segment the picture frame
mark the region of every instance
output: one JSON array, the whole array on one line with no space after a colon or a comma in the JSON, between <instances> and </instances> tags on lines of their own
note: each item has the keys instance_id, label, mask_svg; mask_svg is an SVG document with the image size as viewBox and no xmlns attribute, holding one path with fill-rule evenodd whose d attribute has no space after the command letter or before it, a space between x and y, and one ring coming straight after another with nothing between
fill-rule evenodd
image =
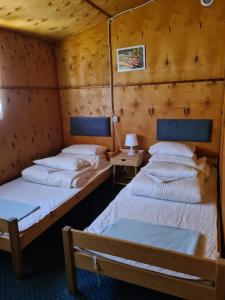
<instances>
[{"instance_id":1,"label":"picture frame","mask_svg":"<svg viewBox=\"0 0 225 300\"><path fill-rule=\"evenodd\" d=\"M116 50L117 54L117 71L120 72L127 72L131 71L144 70L145 68L145 45L137 45L139 46L135 46L123 48L119 48Z\"/></svg>"}]
</instances>

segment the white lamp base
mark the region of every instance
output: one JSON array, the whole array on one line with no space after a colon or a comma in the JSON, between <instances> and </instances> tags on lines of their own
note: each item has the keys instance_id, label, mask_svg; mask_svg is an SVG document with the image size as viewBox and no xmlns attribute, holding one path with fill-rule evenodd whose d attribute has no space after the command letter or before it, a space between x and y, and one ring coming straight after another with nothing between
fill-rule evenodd
<instances>
[{"instance_id":1,"label":"white lamp base","mask_svg":"<svg viewBox=\"0 0 225 300\"><path fill-rule=\"evenodd\" d=\"M136 154L136 150L131 146L128 152L128 156L135 156Z\"/></svg>"}]
</instances>

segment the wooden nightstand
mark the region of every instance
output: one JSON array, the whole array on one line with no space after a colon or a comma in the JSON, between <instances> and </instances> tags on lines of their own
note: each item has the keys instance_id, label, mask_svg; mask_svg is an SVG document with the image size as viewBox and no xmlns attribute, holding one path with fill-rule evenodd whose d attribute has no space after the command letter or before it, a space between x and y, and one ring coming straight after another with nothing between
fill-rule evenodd
<instances>
[{"instance_id":1,"label":"wooden nightstand","mask_svg":"<svg viewBox=\"0 0 225 300\"><path fill-rule=\"evenodd\" d=\"M114 189L116 184L125 185L129 183L137 173L139 169L143 162L144 156L144 150L137 150L137 152L135 156L128 156L128 150L124 149L121 149L120 153L110 158L110 161L113 166L113 187ZM128 168L133 170L133 174L130 173L132 172L128 172Z\"/></svg>"}]
</instances>

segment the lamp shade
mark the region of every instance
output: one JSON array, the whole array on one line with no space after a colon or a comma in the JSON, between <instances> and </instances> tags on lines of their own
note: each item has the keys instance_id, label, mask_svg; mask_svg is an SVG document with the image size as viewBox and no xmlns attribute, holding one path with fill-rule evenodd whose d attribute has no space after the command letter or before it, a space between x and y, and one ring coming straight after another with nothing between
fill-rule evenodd
<instances>
[{"instance_id":1,"label":"lamp shade","mask_svg":"<svg viewBox=\"0 0 225 300\"><path fill-rule=\"evenodd\" d=\"M139 145L138 144L137 135L135 134L127 134L126 137L125 142L125 146L131 146L131 147Z\"/></svg>"}]
</instances>

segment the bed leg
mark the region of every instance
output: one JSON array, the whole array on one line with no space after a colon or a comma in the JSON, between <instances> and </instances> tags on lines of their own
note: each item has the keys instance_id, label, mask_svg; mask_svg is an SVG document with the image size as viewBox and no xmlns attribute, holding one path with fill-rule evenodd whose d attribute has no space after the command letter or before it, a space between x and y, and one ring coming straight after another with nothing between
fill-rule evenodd
<instances>
[{"instance_id":1,"label":"bed leg","mask_svg":"<svg viewBox=\"0 0 225 300\"><path fill-rule=\"evenodd\" d=\"M20 240L18 226L18 222L16 218L12 218L7 221L8 226L8 230L11 248L11 255L13 266L14 271L16 276L16 279L21 279L23 276L22 257L22 251L20 245Z\"/></svg>"},{"instance_id":2,"label":"bed leg","mask_svg":"<svg viewBox=\"0 0 225 300\"><path fill-rule=\"evenodd\" d=\"M72 239L71 231L71 227L67 226L63 228L63 239L64 251L65 263L66 273L67 283L69 294L70 294L74 296L79 293L78 292L77 281L75 269L73 254L74 253Z\"/></svg>"},{"instance_id":3,"label":"bed leg","mask_svg":"<svg viewBox=\"0 0 225 300\"><path fill-rule=\"evenodd\" d=\"M225 300L225 259L223 259L219 258L217 262L217 266L216 283L215 282L216 286L215 300Z\"/></svg>"}]
</instances>

